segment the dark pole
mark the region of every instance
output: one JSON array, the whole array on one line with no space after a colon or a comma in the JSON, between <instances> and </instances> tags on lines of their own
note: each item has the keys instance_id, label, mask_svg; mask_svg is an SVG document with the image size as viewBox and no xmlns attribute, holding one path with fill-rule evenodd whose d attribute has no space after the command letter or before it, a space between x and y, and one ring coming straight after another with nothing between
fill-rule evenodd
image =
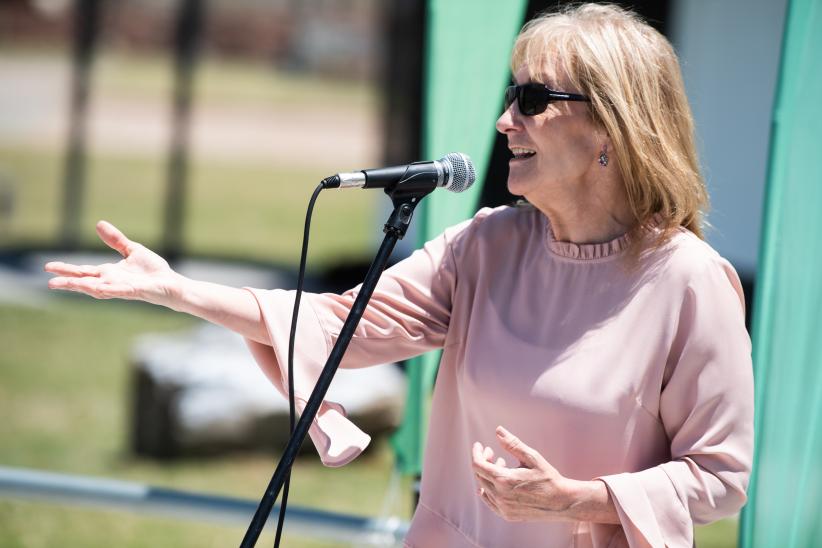
<instances>
[{"instance_id":1,"label":"dark pole","mask_svg":"<svg viewBox=\"0 0 822 548\"><path fill-rule=\"evenodd\" d=\"M86 167L86 128L89 93L89 80L100 20L101 4L100 0L75 0L74 10L72 54L72 78L70 104L68 141L64 166L62 216L60 240L61 246L66 249L76 249L79 243Z\"/></svg>"},{"instance_id":2,"label":"dark pole","mask_svg":"<svg viewBox=\"0 0 822 548\"><path fill-rule=\"evenodd\" d=\"M383 20L385 51L380 62L380 72L384 103L384 147L383 158L385 165L399 165L420 157L422 148L423 94L424 41L425 35L426 2L422 0L391 0L384 5Z\"/></svg>"},{"instance_id":3,"label":"dark pole","mask_svg":"<svg viewBox=\"0 0 822 548\"><path fill-rule=\"evenodd\" d=\"M185 212L185 199L188 170L188 148L193 75L198 55L205 8L203 0L182 0L177 12L174 41L175 46L174 57L175 78L173 102L172 130L168 168L168 182L165 206L162 249L163 254L171 261L178 259L182 251L183 245L182 231Z\"/></svg>"},{"instance_id":4,"label":"dark pole","mask_svg":"<svg viewBox=\"0 0 822 548\"><path fill-rule=\"evenodd\" d=\"M427 0L391 0L384 4L383 20L385 51L380 61L384 111L383 121L384 149L384 165L399 165L422 156L423 142L425 67L425 49L427 13ZM412 490L412 507L416 508L419 498L420 474L415 474Z\"/></svg>"}]
</instances>

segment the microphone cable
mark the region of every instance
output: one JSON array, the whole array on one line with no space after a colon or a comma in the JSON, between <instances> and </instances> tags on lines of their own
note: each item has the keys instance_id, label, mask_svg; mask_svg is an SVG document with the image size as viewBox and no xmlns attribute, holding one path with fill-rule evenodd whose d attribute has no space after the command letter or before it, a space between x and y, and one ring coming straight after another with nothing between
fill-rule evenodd
<instances>
[{"instance_id":1,"label":"microphone cable","mask_svg":"<svg viewBox=\"0 0 822 548\"><path fill-rule=\"evenodd\" d=\"M327 187L327 183L324 179L315 189L310 199L306 214L297 285L291 323L288 352L288 365L289 423L290 433L293 437L296 424L296 415L294 391L294 349L299 309L303 289L310 229L310 224L314 206L320 192ZM286 473L284 482L274 546L274 548L279 548L285 516L288 498L291 473L291 468Z\"/></svg>"}]
</instances>

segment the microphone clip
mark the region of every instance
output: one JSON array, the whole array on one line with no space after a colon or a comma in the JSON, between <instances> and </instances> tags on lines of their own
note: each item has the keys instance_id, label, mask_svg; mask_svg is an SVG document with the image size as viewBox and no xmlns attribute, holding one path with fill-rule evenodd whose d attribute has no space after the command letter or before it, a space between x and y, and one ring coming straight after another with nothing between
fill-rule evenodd
<instances>
[{"instance_id":1,"label":"microphone clip","mask_svg":"<svg viewBox=\"0 0 822 548\"><path fill-rule=\"evenodd\" d=\"M401 184L394 187L385 189L386 194L391 198L394 208L383 228L384 233L394 233L398 239L403 239L409 226L415 210L422 198L433 191L433 188L425 190L415 189L413 192L402 188Z\"/></svg>"}]
</instances>

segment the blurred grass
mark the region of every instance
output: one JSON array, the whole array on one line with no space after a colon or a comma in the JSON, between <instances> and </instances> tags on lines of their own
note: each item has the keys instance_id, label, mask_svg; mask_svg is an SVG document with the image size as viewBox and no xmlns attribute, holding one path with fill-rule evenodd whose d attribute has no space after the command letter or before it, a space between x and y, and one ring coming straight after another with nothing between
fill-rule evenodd
<instances>
[{"instance_id":1,"label":"blurred grass","mask_svg":"<svg viewBox=\"0 0 822 548\"><path fill-rule=\"evenodd\" d=\"M343 108L372 109L378 99L376 89L369 81L357 80L327 79L316 75L278 70L269 64L233 58L229 59L205 55L198 66L195 82L195 99L198 105L223 104L287 104L294 108L308 106L338 104ZM97 61L95 77L96 89L103 93L125 98L156 97L168 102L172 89L172 66L170 58L161 61L156 55L128 53L115 51L105 51ZM30 51L16 54L33 55Z\"/></svg>"},{"instance_id":2,"label":"blurred grass","mask_svg":"<svg viewBox=\"0 0 822 548\"><path fill-rule=\"evenodd\" d=\"M192 166L183 243L188 253L278 263L297 263L306 207L312 191L323 175L303 169L200 161ZM110 220L132 238L150 247L159 245L162 228L164 193L163 163L150 157L109 155L90 159L87 197L81 221L83 246L100 246L93 227L98 219ZM2 222L0 245L36 245L40 247L57 242L61 199L59 177L62 158L57 152L6 147L0 149L0 167L12 181L17 181L14 214ZM312 224L310 259L323 264L367 255L380 226L375 213L379 193L357 192L327 192L319 199Z\"/></svg>"},{"instance_id":3,"label":"blurred grass","mask_svg":"<svg viewBox=\"0 0 822 548\"><path fill-rule=\"evenodd\" d=\"M188 490L216 493L259 500L276 463L276 456L243 452L221 457L156 462L127 455L129 393L127 353L132 336L147 331L169 331L189 328L196 322L188 317L138 303L102 302L59 296L45 310L0 305L0 441L0 464L114 478ZM0 500L0 546L215 546L238 545L245 529L38 503ZM295 464L290 503L361 515L379 515L393 462L386 444L381 442L377 448L342 469L324 468L312 452ZM392 509L409 518L410 490L405 481L399 506ZM320 547L329 544L290 539L287 546ZM272 537L259 540L263 546L272 544Z\"/></svg>"},{"instance_id":4,"label":"blurred grass","mask_svg":"<svg viewBox=\"0 0 822 548\"><path fill-rule=\"evenodd\" d=\"M698 548L733 548L737 546L738 540L738 519L725 519L709 525L695 527L695 543Z\"/></svg>"}]
</instances>

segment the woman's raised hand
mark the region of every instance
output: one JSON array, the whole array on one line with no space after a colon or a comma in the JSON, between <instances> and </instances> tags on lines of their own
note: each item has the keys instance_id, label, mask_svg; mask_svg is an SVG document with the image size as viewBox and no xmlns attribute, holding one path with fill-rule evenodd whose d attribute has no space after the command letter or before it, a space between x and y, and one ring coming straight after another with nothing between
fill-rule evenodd
<instances>
[{"instance_id":1,"label":"woman's raised hand","mask_svg":"<svg viewBox=\"0 0 822 548\"><path fill-rule=\"evenodd\" d=\"M171 307L178 295L181 277L171 269L164 259L144 246L128 239L124 234L111 224L105 221L99 221L96 227L97 233L104 242L123 256L120 262L97 265L76 265L60 262L49 262L44 267L46 271L57 275L48 282L49 288L81 292L99 299L119 298L124 299L139 300Z\"/></svg>"}]
</instances>

